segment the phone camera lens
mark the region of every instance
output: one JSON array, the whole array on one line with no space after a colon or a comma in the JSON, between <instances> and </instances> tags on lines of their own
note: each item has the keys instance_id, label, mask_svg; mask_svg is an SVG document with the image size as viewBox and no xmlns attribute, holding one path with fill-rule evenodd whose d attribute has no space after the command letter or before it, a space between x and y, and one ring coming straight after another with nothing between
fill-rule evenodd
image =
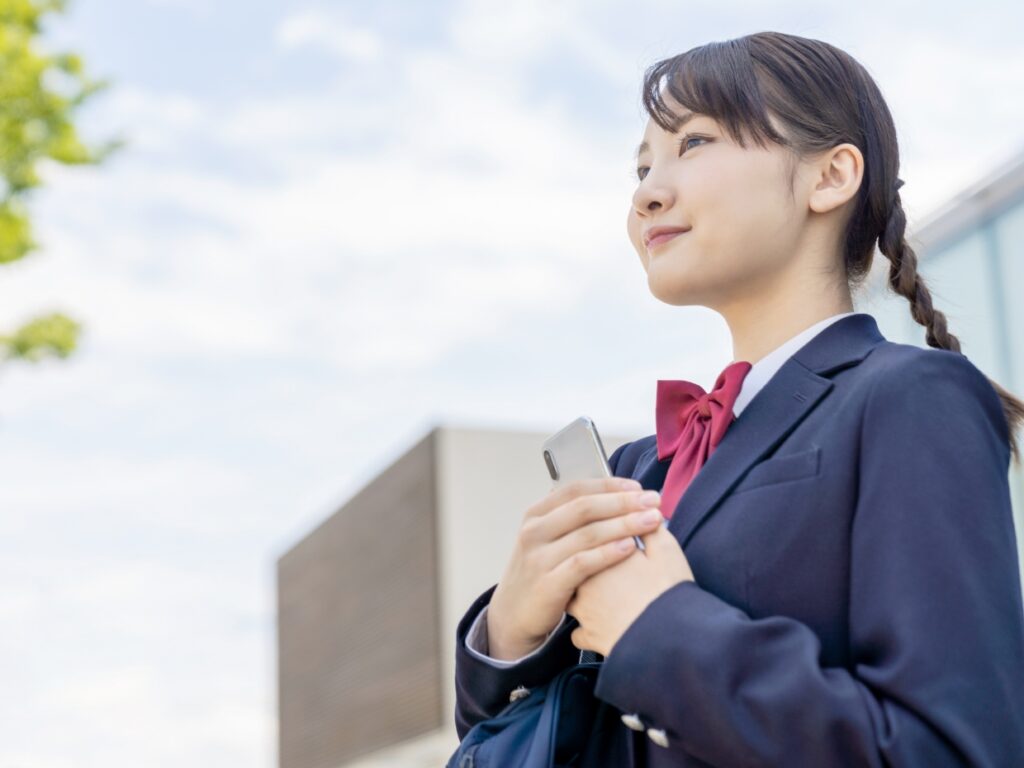
<instances>
[{"instance_id":1,"label":"phone camera lens","mask_svg":"<svg viewBox=\"0 0 1024 768\"><path fill-rule=\"evenodd\" d=\"M548 469L549 474L552 480L557 481L559 477L558 470L554 463L553 458L548 450L544 449L543 453L544 459Z\"/></svg>"}]
</instances>

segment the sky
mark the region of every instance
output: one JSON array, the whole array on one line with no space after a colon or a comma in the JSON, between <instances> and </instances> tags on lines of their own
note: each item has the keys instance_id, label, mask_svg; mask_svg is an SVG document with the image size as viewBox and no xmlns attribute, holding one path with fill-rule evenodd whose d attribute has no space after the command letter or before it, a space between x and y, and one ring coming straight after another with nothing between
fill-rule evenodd
<instances>
[{"instance_id":1,"label":"sky","mask_svg":"<svg viewBox=\"0 0 1024 768\"><path fill-rule=\"evenodd\" d=\"M39 252L0 270L0 329L47 311L64 311L84 323L81 346L69 360L0 367L0 678L0 768L178 767L265 768L276 765L275 560L435 425L552 431L585 413L607 434L652 434L656 378L689 378L708 388L733 355L722 318L702 307L671 307L654 300L624 226L635 177L633 153L645 125L638 89L646 66L699 44L769 29L824 39L850 52L870 70L888 101L901 142L902 199L911 225L1024 149L1023 5L995 2L918 4L896 0L843 3L724 0L712 4L544 0L352 3L249 0L75 0L45 27L46 47L80 52L90 74L112 82L79 113L82 136L94 142L120 136L128 145L99 168L43 167L46 185L31 201Z\"/></svg>"}]
</instances>

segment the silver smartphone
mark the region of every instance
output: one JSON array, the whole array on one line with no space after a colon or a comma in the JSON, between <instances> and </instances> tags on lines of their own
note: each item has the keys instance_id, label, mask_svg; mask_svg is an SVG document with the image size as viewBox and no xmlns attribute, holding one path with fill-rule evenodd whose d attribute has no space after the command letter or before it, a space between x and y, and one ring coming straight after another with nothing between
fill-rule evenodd
<instances>
[{"instance_id":1,"label":"silver smartphone","mask_svg":"<svg viewBox=\"0 0 1024 768\"><path fill-rule=\"evenodd\" d=\"M548 438L543 445L543 457L552 481L552 487L556 488L579 479L611 477L613 473L609 466L604 448L595 424L589 417L581 416ZM642 539L637 535L633 536L638 549L645 550Z\"/></svg>"}]
</instances>

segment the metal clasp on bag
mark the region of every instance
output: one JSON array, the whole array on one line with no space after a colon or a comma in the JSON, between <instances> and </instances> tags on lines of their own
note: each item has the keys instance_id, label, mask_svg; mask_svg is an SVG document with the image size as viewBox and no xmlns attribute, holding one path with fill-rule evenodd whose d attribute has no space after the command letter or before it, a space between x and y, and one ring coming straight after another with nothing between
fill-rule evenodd
<instances>
[{"instance_id":1,"label":"metal clasp on bag","mask_svg":"<svg viewBox=\"0 0 1024 768\"><path fill-rule=\"evenodd\" d=\"M466 751L461 757L457 766L457 768L474 768L475 762L474 756L480 745L478 744L474 744L466 750Z\"/></svg>"}]
</instances>

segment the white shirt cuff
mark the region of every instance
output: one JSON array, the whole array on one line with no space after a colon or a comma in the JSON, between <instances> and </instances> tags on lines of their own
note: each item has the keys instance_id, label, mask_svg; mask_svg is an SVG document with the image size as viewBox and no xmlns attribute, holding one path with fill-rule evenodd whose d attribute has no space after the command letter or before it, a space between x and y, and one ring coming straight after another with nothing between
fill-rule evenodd
<instances>
[{"instance_id":1,"label":"white shirt cuff","mask_svg":"<svg viewBox=\"0 0 1024 768\"><path fill-rule=\"evenodd\" d=\"M475 619L467 633L465 644L467 649L473 656L498 668L508 668L516 665L542 651L547 645L551 638L565 622L568 614L564 612L560 621L547 636L542 644L528 654L514 660L502 660L488 656L489 650L486 619L488 607L485 605Z\"/></svg>"}]
</instances>

